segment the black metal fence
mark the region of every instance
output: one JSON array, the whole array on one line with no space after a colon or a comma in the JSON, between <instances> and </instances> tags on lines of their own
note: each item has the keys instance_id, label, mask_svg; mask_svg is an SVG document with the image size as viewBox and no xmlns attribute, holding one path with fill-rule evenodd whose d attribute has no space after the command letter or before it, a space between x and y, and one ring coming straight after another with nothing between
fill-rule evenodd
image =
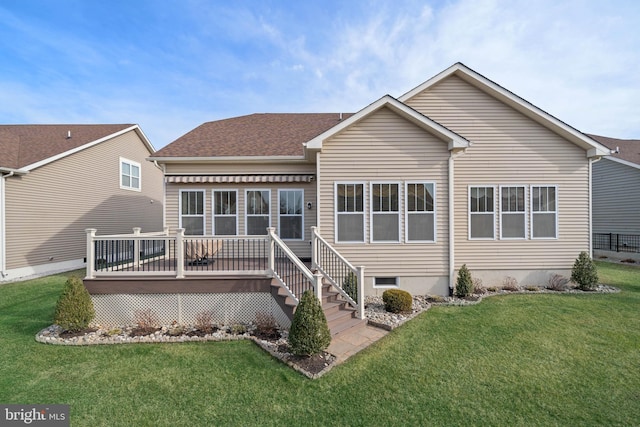
<instances>
[{"instance_id":1,"label":"black metal fence","mask_svg":"<svg viewBox=\"0 0 640 427\"><path fill-rule=\"evenodd\" d=\"M597 250L603 250L619 252L640 253L640 235L628 234L606 233L593 233L593 248Z\"/></svg>"}]
</instances>

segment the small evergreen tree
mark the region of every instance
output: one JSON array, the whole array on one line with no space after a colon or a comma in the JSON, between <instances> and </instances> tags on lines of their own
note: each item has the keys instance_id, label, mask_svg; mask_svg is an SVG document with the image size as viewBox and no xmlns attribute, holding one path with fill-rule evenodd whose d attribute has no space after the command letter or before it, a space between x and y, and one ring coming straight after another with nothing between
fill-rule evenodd
<instances>
[{"instance_id":1,"label":"small evergreen tree","mask_svg":"<svg viewBox=\"0 0 640 427\"><path fill-rule=\"evenodd\" d=\"M89 324L95 316L95 310L90 296L81 279L77 277L70 277L66 283L62 293L57 302L53 321L65 330L75 332L87 328Z\"/></svg>"},{"instance_id":2,"label":"small evergreen tree","mask_svg":"<svg viewBox=\"0 0 640 427\"><path fill-rule=\"evenodd\" d=\"M326 349L329 345L331 341L331 337L326 318L319 301L311 290L307 290L302 296L296 309L289 333L289 344L293 354L299 356L309 356L317 354Z\"/></svg>"},{"instance_id":3,"label":"small evergreen tree","mask_svg":"<svg viewBox=\"0 0 640 427\"><path fill-rule=\"evenodd\" d=\"M473 280L470 272L466 266L466 263L459 269L456 285L455 292L455 296L459 298L464 298L472 294L473 290Z\"/></svg>"},{"instance_id":4,"label":"small evergreen tree","mask_svg":"<svg viewBox=\"0 0 640 427\"><path fill-rule=\"evenodd\" d=\"M596 287L599 281L595 264L587 253L583 251L575 261L572 269L571 280L577 284L580 289L585 290L594 290Z\"/></svg>"}]
</instances>

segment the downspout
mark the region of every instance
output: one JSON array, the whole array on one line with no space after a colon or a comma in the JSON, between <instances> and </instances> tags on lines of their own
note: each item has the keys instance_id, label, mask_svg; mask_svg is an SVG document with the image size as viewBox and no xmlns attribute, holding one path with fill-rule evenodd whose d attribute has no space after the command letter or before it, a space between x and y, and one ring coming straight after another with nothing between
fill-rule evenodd
<instances>
[{"instance_id":1,"label":"downspout","mask_svg":"<svg viewBox=\"0 0 640 427\"><path fill-rule=\"evenodd\" d=\"M588 240L589 248L588 247L590 257L593 259L594 254L593 251L593 233L592 228L593 224L592 211L592 166L595 162L599 161L603 158L601 156L596 158L589 158L588 177L588 202L589 206L588 221L588 232L589 236Z\"/></svg>"},{"instance_id":2,"label":"downspout","mask_svg":"<svg viewBox=\"0 0 640 427\"><path fill-rule=\"evenodd\" d=\"M163 181L163 222L162 220L163 225L163 229L165 229L165 231L167 226L166 223L166 181L165 177L166 173L166 165L164 164L163 163L161 167L158 163L157 160L152 161L156 167L162 170L163 174L162 183Z\"/></svg>"},{"instance_id":3,"label":"downspout","mask_svg":"<svg viewBox=\"0 0 640 427\"><path fill-rule=\"evenodd\" d=\"M12 171L7 174L2 174L0 181L0 277L2 278L6 277L6 229L5 214L6 210L5 195L5 180L16 173Z\"/></svg>"},{"instance_id":4,"label":"downspout","mask_svg":"<svg viewBox=\"0 0 640 427\"><path fill-rule=\"evenodd\" d=\"M454 206L455 200L455 177L454 158L464 153L466 149L456 152L452 149L448 161L448 203L449 205L448 209L449 237L449 292L451 297L454 293L455 273L455 210Z\"/></svg>"}]
</instances>

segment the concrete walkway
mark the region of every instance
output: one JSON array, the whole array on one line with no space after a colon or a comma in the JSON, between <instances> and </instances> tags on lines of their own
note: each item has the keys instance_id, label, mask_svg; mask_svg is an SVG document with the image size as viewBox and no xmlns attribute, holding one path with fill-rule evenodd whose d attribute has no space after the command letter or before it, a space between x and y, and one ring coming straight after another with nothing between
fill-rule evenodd
<instances>
[{"instance_id":1,"label":"concrete walkway","mask_svg":"<svg viewBox=\"0 0 640 427\"><path fill-rule=\"evenodd\" d=\"M336 356L335 364L340 364L346 360L351 356L366 348L388 334L388 331L372 326L366 325L365 327L357 328L344 332L332 338L332 342L326 351Z\"/></svg>"}]
</instances>

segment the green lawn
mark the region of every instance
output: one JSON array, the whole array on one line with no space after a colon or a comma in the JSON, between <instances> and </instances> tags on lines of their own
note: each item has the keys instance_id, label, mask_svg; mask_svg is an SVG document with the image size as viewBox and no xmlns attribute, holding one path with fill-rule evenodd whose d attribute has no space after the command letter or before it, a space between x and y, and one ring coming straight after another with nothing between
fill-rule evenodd
<instances>
[{"instance_id":1,"label":"green lawn","mask_svg":"<svg viewBox=\"0 0 640 427\"><path fill-rule=\"evenodd\" d=\"M35 333L50 324L56 300L66 279L64 275L0 286L0 403L63 403L71 405L72 425L86 426L279 425L357 425L368 426L407 425L639 425L640 414L640 268L598 263L601 281L622 288L619 294L559 295L555 294L511 295L490 298L472 307L434 307L318 380L309 380L277 361L249 341L172 344L149 344L83 347L48 346L34 342Z\"/></svg>"}]
</instances>

